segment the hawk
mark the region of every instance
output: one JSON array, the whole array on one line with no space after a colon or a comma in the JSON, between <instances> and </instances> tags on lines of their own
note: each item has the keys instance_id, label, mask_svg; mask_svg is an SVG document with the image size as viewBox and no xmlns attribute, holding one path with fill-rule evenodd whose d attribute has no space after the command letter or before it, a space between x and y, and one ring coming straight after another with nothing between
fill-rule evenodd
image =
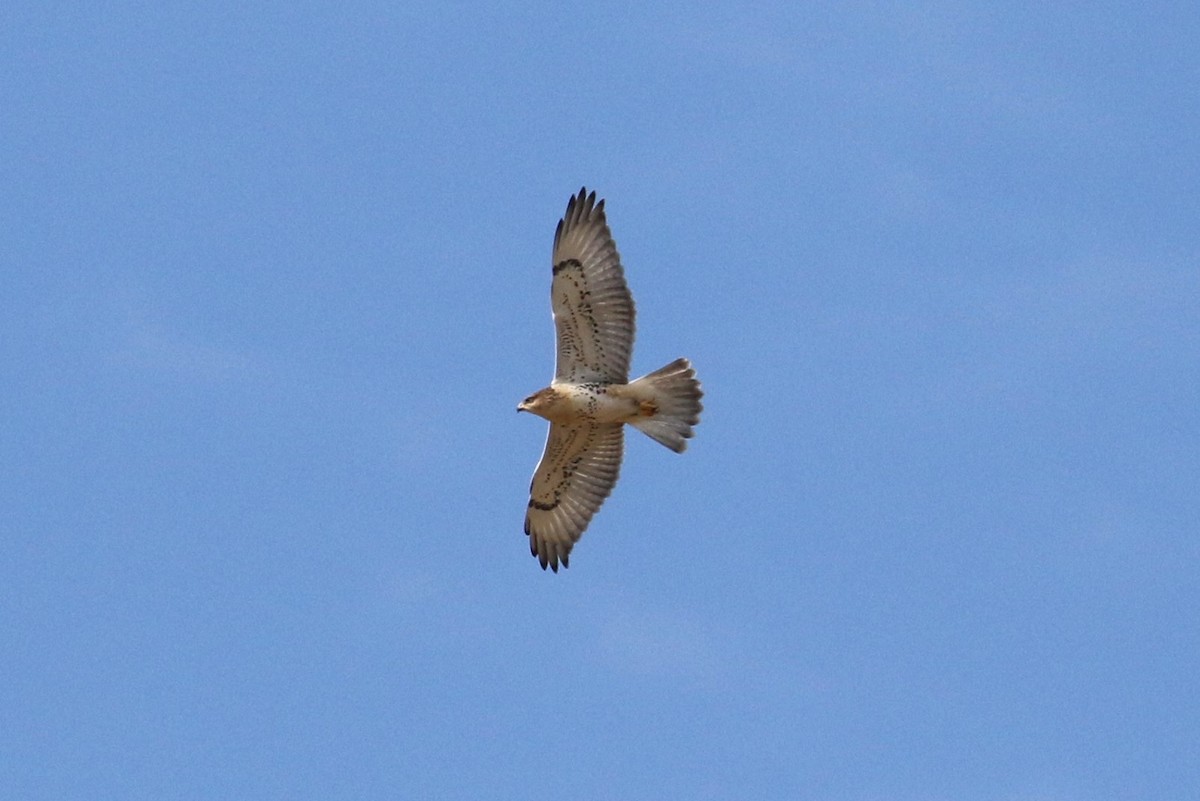
<instances>
[{"instance_id":1,"label":"hawk","mask_svg":"<svg viewBox=\"0 0 1200 801\"><path fill-rule=\"evenodd\" d=\"M689 361L683 357L630 383L628 375L635 330L635 308L605 215L604 202L584 188L570 199L554 236L551 296L557 339L556 369L551 385L524 399L516 408L545 418L551 423L543 454L533 476L524 528L533 554L544 568L568 567L569 553L617 482L623 454L623 429L626 422L675 452L683 452L702 411L702 390Z\"/></svg>"}]
</instances>

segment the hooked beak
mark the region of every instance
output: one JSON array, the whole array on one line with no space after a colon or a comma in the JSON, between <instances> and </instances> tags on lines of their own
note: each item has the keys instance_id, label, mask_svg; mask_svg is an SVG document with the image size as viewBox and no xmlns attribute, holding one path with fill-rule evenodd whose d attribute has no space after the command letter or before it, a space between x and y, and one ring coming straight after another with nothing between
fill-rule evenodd
<instances>
[{"instance_id":1,"label":"hooked beak","mask_svg":"<svg viewBox=\"0 0 1200 801\"><path fill-rule=\"evenodd\" d=\"M524 401L523 401L516 406L516 410L518 413L524 411L526 411L526 406Z\"/></svg>"}]
</instances>

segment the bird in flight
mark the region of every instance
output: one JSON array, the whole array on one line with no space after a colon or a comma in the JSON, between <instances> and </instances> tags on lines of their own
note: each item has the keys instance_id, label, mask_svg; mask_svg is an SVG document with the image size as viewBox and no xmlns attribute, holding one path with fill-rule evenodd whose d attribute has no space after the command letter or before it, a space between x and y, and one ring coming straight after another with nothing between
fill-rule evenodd
<instances>
[{"instance_id":1,"label":"bird in flight","mask_svg":"<svg viewBox=\"0 0 1200 801\"><path fill-rule=\"evenodd\" d=\"M702 411L702 388L688 359L681 358L630 383L628 375L635 330L635 308L606 218L603 201L584 189L570 199L555 234L552 261L551 300L557 340L556 369L551 385L524 399L516 408L545 418L551 423L543 454L533 476L524 528L533 554L544 568L568 567L568 555L616 483L622 459L624 424L628 423L675 452L683 452Z\"/></svg>"}]
</instances>

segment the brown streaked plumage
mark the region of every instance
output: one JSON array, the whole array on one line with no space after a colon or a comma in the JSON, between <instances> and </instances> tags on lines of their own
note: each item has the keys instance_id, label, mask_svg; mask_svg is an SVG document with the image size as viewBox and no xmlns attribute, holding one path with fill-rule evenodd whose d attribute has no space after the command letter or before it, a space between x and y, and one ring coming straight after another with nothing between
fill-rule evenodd
<instances>
[{"instance_id":1,"label":"brown streaked plumage","mask_svg":"<svg viewBox=\"0 0 1200 801\"><path fill-rule=\"evenodd\" d=\"M679 359L630 383L628 376L635 330L635 308L606 219L604 201L583 189L571 199L556 231L553 250L551 298L557 338L555 377L550 385L527 398L517 407L551 421L544 452L533 476L525 525L532 553L544 568L568 567L569 553L618 480L623 451L623 425L628 422L673 451L683 452L701 413L702 390L688 359Z\"/></svg>"}]
</instances>

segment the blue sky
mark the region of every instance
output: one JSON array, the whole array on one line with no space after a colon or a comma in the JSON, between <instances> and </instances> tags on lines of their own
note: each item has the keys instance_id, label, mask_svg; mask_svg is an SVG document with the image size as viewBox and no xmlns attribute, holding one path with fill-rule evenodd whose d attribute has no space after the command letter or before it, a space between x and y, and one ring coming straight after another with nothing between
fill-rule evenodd
<instances>
[{"instance_id":1,"label":"blue sky","mask_svg":"<svg viewBox=\"0 0 1200 801\"><path fill-rule=\"evenodd\" d=\"M538 3L14 3L0 12L0 270L0 537L0 796L24 799L738 799L1038 801L1194 798L1200 783L1200 92L1200 13L1189 3L983 4L936 3L556 4ZM560 574L540 571L521 530L528 482L546 431L514 404L550 379L549 253L555 221L583 183L603 195L639 309L636 374L688 355L706 386L705 419L683 457L631 432L621 482Z\"/></svg>"}]
</instances>

